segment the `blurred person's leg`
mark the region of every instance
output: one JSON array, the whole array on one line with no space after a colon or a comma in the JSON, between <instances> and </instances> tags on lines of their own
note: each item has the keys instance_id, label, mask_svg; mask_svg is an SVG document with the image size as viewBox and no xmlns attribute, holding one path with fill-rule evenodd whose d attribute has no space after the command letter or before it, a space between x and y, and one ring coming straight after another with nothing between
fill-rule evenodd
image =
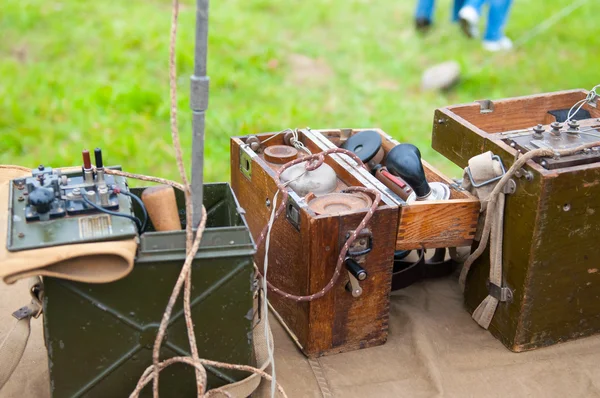
<instances>
[{"instance_id":1,"label":"blurred person's leg","mask_svg":"<svg viewBox=\"0 0 600 398\"><path fill-rule=\"evenodd\" d=\"M465 4L466 0L455 0L454 2L452 16L452 20L453 22L457 22L459 19L459 13Z\"/></svg>"},{"instance_id":2,"label":"blurred person's leg","mask_svg":"<svg viewBox=\"0 0 600 398\"><path fill-rule=\"evenodd\" d=\"M510 50L512 47L512 41L506 37L504 31L508 18L510 10L512 4L512 0L488 0L490 5L486 31L483 44L485 49L492 51Z\"/></svg>"},{"instance_id":3,"label":"blurred person's leg","mask_svg":"<svg viewBox=\"0 0 600 398\"><path fill-rule=\"evenodd\" d=\"M429 28L432 22L435 5L435 0L418 0L417 4L417 8L415 14L415 19L416 29L419 31L427 31Z\"/></svg>"},{"instance_id":4,"label":"blurred person's leg","mask_svg":"<svg viewBox=\"0 0 600 398\"><path fill-rule=\"evenodd\" d=\"M468 37L473 38L479 36L479 18L483 4L487 0L466 0L461 8L458 13L459 20L463 31Z\"/></svg>"}]
</instances>

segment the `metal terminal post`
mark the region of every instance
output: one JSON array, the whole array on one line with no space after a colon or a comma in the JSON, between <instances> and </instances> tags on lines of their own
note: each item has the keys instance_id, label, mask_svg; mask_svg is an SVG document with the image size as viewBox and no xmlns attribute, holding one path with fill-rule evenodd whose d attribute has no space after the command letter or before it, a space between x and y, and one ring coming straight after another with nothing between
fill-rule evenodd
<instances>
[{"instance_id":1,"label":"metal terminal post","mask_svg":"<svg viewBox=\"0 0 600 398\"><path fill-rule=\"evenodd\" d=\"M568 122L569 130L568 128L566 132L567 132L569 136L578 136L578 135L580 131L580 125L578 121L576 120L572 120Z\"/></svg>"},{"instance_id":2,"label":"metal terminal post","mask_svg":"<svg viewBox=\"0 0 600 398\"><path fill-rule=\"evenodd\" d=\"M83 150L82 153L83 163L83 167L84 179L85 183L92 184L94 183L94 178L92 166L90 156L90 154L88 150Z\"/></svg>"},{"instance_id":3,"label":"metal terminal post","mask_svg":"<svg viewBox=\"0 0 600 398\"><path fill-rule=\"evenodd\" d=\"M103 161L102 152L100 148L96 148L94 152L95 152L96 170L96 182L102 186L106 186L105 179L105 173L103 165Z\"/></svg>"},{"instance_id":4,"label":"metal terminal post","mask_svg":"<svg viewBox=\"0 0 600 398\"><path fill-rule=\"evenodd\" d=\"M543 139L543 134L545 131L545 130L542 124L539 124L533 128L533 135L534 139Z\"/></svg>"},{"instance_id":5,"label":"metal terminal post","mask_svg":"<svg viewBox=\"0 0 600 398\"><path fill-rule=\"evenodd\" d=\"M105 185L98 188L98 194L100 198L100 202L101 206L105 207L110 206L109 196L109 192L108 187Z\"/></svg>"},{"instance_id":6,"label":"metal terminal post","mask_svg":"<svg viewBox=\"0 0 600 398\"><path fill-rule=\"evenodd\" d=\"M85 192L86 197L90 202L95 203L96 201L96 195L95 191L91 190L89 190Z\"/></svg>"},{"instance_id":7,"label":"metal terminal post","mask_svg":"<svg viewBox=\"0 0 600 398\"><path fill-rule=\"evenodd\" d=\"M558 122L553 122L551 125L551 129L550 133L554 136L556 137L560 137L561 132L562 124Z\"/></svg>"}]
</instances>

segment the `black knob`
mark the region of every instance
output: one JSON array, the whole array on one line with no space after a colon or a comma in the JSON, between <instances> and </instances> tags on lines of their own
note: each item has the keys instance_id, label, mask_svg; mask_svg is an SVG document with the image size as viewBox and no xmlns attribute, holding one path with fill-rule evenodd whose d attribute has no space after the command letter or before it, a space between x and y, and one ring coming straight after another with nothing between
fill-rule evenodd
<instances>
[{"instance_id":1,"label":"black knob","mask_svg":"<svg viewBox=\"0 0 600 398\"><path fill-rule=\"evenodd\" d=\"M352 136L343 143L341 147L355 153L364 163L366 163L376 156L382 144L382 138L375 130L365 130L357 133Z\"/></svg>"},{"instance_id":2,"label":"black knob","mask_svg":"<svg viewBox=\"0 0 600 398\"><path fill-rule=\"evenodd\" d=\"M347 269L357 280L362 281L366 279L367 277L367 273L365 269L360 266L360 264L351 258L347 258L345 261L345 265Z\"/></svg>"},{"instance_id":3,"label":"black knob","mask_svg":"<svg viewBox=\"0 0 600 398\"><path fill-rule=\"evenodd\" d=\"M392 149L387 155L386 164L388 171L406 181L413 189L417 197L424 197L430 194L431 189L426 179L425 174L421 160L421 156L417 147L411 144L399 144Z\"/></svg>"},{"instance_id":4,"label":"black knob","mask_svg":"<svg viewBox=\"0 0 600 398\"><path fill-rule=\"evenodd\" d=\"M52 202L54 201L54 192L46 188L35 188L29 195L29 203L35 207L37 212L41 214L48 213L51 209Z\"/></svg>"}]
</instances>

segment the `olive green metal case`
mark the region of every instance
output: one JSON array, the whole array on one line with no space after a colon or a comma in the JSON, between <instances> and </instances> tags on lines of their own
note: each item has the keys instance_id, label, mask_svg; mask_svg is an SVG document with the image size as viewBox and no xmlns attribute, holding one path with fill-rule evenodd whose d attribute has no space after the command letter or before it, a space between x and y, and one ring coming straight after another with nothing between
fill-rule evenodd
<instances>
[{"instance_id":1,"label":"olive green metal case","mask_svg":"<svg viewBox=\"0 0 600 398\"><path fill-rule=\"evenodd\" d=\"M55 398L76 397L127 397L134 389L139 378L147 367L152 364L152 348L163 313L185 258L185 231L156 232L151 227L140 238L140 244L133 271L124 279L108 284L94 284L78 283L52 278L44 278L45 289L44 306L44 329L49 361L51 392ZM228 183L204 184L204 204L207 210L207 226L192 268L192 313L200 357L229 363L254 365L252 338L252 329L255 322L253 308L253 258L255 247L244 217ZM160 397L187 397L197 395L193 368L177 363L161 373ZM181 297L173 312L161 353L161 359L176 356L190 355ZM246 378L247 374L207 367L209 389ZM182 222L185 226L184 197L178 192L178 203ZM151 396L151 384L142 392L141 396ZM139 195L143 189L135 189L131 191Z\"/></svg>"}]
</instances>

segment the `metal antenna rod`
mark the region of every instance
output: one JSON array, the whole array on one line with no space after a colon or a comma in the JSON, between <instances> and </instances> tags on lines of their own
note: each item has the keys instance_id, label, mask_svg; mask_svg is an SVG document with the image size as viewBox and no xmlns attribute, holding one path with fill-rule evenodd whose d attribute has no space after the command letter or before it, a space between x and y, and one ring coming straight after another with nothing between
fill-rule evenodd
<instances>
[{"instance_id":1,"label":"metal antenna rod","mask_svg":"<svg viewBox=\"0 0 600 398\"><path fill-rule=\"evenodd\" d=\"M203 200L203 186L205 126L205 116L208 105L209 89L209 79L206 75L207 65L208 30L208 20L209 0L197 0L196 17L195 51L194 72L191 78L191 85L190 106L193 114L192 127L193 134L192 149L192 159L191 182L193 209L193 226L197 227L201 220Z\"/></svg>"}]
</instances>

